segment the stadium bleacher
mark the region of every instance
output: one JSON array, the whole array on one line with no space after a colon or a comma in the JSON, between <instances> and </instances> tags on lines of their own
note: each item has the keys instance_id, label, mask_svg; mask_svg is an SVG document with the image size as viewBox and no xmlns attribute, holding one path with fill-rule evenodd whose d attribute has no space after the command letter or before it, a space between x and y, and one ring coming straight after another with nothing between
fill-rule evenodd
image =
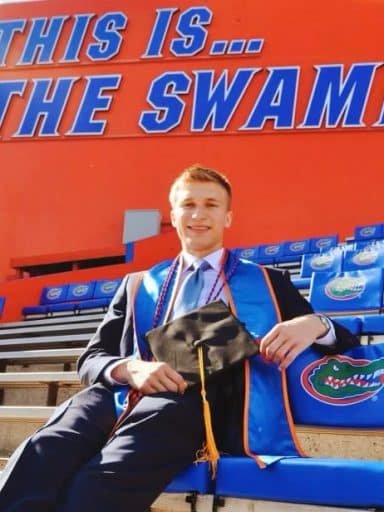
<instances>
[{"instance_id":1,"label":"stadium bleacher","mask_svg":"<svg viewBox=\"0 0 384 512\"><path fill-rule=\"evenodd\" d=\"M292 397L292 408L300 440L307 452L317 458L283 458L265 470L260 470L251 458L221 457L216 479L212 481L207 463L200 463L189 468L175 479L153 506L151 510L187 510L199 512L215 510L225 502L227 510L249 510L249 500L253 500L252 510L276 510L269 505L279 502L279 510L290 512L293 502L296 510L311 511L320 510L319 505L327 506L327 511L378 510L384 508L384 493L381 483L384 476L384 414L378 398L382 385L384 372L379 365L370 376L363 368L362 360L368 368L371 362L384 360L383 270L384 264L383 224L356 227L354 238L340 245L336 235L237 249L240 256L257 262L288 269L291 273L293 282L303 293L307 293L316 311L327 313L362 338L364 345L346 356L349 365L357 364L359 380L368 375L367 388L377 371L375 392L355 406L334 407L332 415L320 405L316 413L302 405L311 400L307 392L296 390L302 379L301 366L294 366L287 375ZM0 420L0 434L5 441L2 456L7 457L24 437L50 417L55 406L81 387L75 372L75 361L99 323L122 279L113 279L46 287L41 291L40 304L23 308L24 322L0 323L0 385L1 391ZM304 366L315 365L316 359L309 355ZM334 367L341 362L328 359ZM333 485L336 477L339 485Z\"/></svg>"},{"instance_id":2,"label":"stadium bleacher","mask_svg":"<svg viewBox=\"0 0 384 512\"><path fill-rule=\"evenodd\" d=\"M121 282L121 279L111 279L109 280L101 280L82 283L71 283L58 286L44 287L42 291L39 305L24 307L22 313L25 318L38 315L48 315L56 313L64 313L75 314L81 311L92 310L100 308L105 312L112 298Z\"/></svg>"}]
</instances>

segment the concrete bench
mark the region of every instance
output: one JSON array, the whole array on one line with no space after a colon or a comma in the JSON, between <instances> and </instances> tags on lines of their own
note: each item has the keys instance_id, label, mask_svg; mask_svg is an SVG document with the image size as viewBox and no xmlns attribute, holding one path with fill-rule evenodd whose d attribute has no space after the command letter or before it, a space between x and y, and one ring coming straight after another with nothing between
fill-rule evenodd
<instances>
[{"instance_id":1,"label":"concrete bench","mask_svg":"<svg viewBox=\"0 0 384 512\"><path fill-rule=\"evenodd\" d=\"M55 407L51 406L0 406L0 420L25 420L34 421L47 420L51 416L55 409Z\"/></svg>"},{"instance_id":2,"label":"concrete bench","mask_svg":"<svg viewBox=\"0 0 384 512\"><path fill-rule=\"evenodd\" d=\"M37 384L45 384L53 382L60 384L79 384L79 378L76 371L70 371L66 372L12 372L0 373L0 386L16 386L28 384L30 386Z\"/></svg>"},{"instance_id":3,"label":"concrete bench","mask_svg":"<svg viewBox=\"0 0 384 512\"><path fill-rule=\"evenodd\" d=\"M4 351L8 347L14 347L18 346L27 348L31 347L44 346L67 345L65 346L76 344L83 346L88 343L90 336L89 334L71 334L69 335L57 335L33 337L22 338L6 339L0 339L0 350Z\"/></svg>"},{"instance_id":4,"label":"concrete bench","mask_svg":"<svg viewBox=\"0 0 384 512\"><path fill-rule=\"evenodd\" d=\"M91 314L84 314L70 315L63 317L52 317L40 319L26 320L21 321L17 322L12 322L0 323L0 332L4 329L22 328L29 327L33 328L39 326L54 325L58 324L62 325L67 324L79 324L90 321L100 322L104 315L99 313L95 313Z\"/></svg>"},{"instance_id":5,"label":"concrete bench","mask_svg":"<svg viewBox=\"0 0 384 512\"><path fill-rule=\"evenodd\" d=\"M9 351L0 352L0 362L7 364L15 363L19 364L30 363L50 363L54 362L59 363L75 362L76 360L84 350L83 348L61 348L57 349L49 349Z\"/></svg>"},{"instance_id":6,"label":"concrete bench","mask_svg":"<svg viewBox=\"0 0 384 512\"><path fill-rule=\"evenodd\" d=\"M90 335L95 332L100 322L96 321L94 322L87 322L67 324L44 325L40 325L33 328L27 326L4 329L0 329L0 341L4 339L18 338L23 337L30 338L47 335L56 335L73 333L78 334L87 333Z\"/></svg>"}]
</instances>

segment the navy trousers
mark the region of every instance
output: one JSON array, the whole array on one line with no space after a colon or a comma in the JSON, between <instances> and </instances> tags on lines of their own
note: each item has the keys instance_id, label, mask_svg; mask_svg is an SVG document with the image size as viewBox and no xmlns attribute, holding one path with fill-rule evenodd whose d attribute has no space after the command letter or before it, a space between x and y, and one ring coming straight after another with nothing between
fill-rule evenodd
<instances>
[{"instance_id":1,"label":"navy trousers","mask_svg":"<svg viewBox=\"0 0 384 512\"><path fill-rule=\"evenodd\" d=\"M193 462L204 436L199 387L190 388L183 396L173 393L161 393L143 398L111 437L110 433L115 422L113 392L99 383L74 396L67 407L50 423L32 435L20 453L14 455L4 473L0 496L0 512L83 512L88 509L94 512L121 511L144 512L179 472ZM214 396L216 387L211 385L210 393Z\"/></svg>"}]
</instances>

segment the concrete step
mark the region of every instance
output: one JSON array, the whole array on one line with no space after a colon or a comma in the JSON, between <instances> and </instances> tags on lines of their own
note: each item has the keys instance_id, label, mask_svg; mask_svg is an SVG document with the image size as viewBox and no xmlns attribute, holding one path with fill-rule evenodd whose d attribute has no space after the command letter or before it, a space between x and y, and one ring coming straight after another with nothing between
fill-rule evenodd
<instances>
[{"instance_id":1,"label":"concrete step","mask_svg":"<svg viewBox=\"0 0 384 512\"><path fill-rule=\"evenodd\" d=\"M85 344L89 342L91 336L88 332L88 334L76 334L60 335L42 336L35 338L20 338L4 339L0 339L0 350L5 351L3 350L9 347L14 347L21 346L26 348L33 347L42 347L48 345L52 346L60 344L62 345Z\"/></svg>"},{"instance_id":2,"label":"concrete step","mask_svg":"<svg viewBox=\"0 0 384 512\"><path fill-rule=\"evenodd\" d=\"M225 498L222 502L222 506L219 507L220 512L365 512L373 509L343 507L339 507L304 504L298 503L276 502L260 500L255 500L235 498ZM151 506L151 511L156 512L183 512L187 512L187 508L163 507L168 504L164 501L168 495L160 495L158 503L163 505L160 509L156 503L154 507ZM200 512L200 508L197 506L197 512Z\"/></svg>"},{"instance_id":3,"label":"concrete step","mask_svg":"<svg viewBox=\"0 0 384 512\"><path fill-rule=\"evenodd\" d=\"M79 323L61 324L37 326L36 328L26 327L21 327L6 329L0 329L0 340L4 339L25 338L48 335L58 335L62 334L75 333L79 334L84 333L91 333L95 332L100 322L85 322Z\"/></svg>"},{"instance_id":4,"label":"concrete step","mask_svg":"<svg viewBox=\"0 0 384 512\"><path fill-rule=\"evenodd\" d=\"M305 453L314 457L329 457L352 458L367 460L384 460L384 429L362 429L332 428L312 426L297 426L297 431L299 439Z\"/></svg>"},{"instance_id":5,"label":"concrete step","mask_svg":"<svg viewBox=\"0 0 384 512\"><path fill-rule=\"evenodd\" d=\"M9 420L14 421L44 421L48 419L52 414L56 407L42 406L0 406L0 421L5 421Z\"/></svg>"},{"instance_id":6,"label":"concrete step","mask_svg":"<svg viewBox=\"0 0 384 512\"><path fill-rule=\"evenodd\" d=\"M22 363L25 364L30 363L39 364L50 363L54 362L59 363L74 362L82 353L84 349L82 348L59 348L57 349L28 350L10 351L6 351L0 352L0 360L8 364L18 364Z\"/></svg>"},{"instance_id":7,"label":"concrete step","mask_svg":"<svg viewBox=\"0 0 384 512\"><path fill-rule=\"evenodd\" d=\"M305 453L310 456L317 457L346 458L353 458L365 460L384 460L384 430L343 429L310 427L304 426L297 426L297 434ZM21 421L42 424L49 418L55 407L43 406L0 406L0 426L6 422L13 422L17 427L17 423ZM17 442L21 442L23 438L21 436Z\"/></svg>"},{"instance_id":8,"label":"concrete step","mask_svg":"<svg viewBox=\"0 0 384 512\"><path fill-rule=\"evenodd\" d=\"M0 373L0 387L26 387L39 386L54 383L58 385L79 385L80 381L77 372L73 371L61 372L35 372L10 372Z\"/></svg>"},{"instance_id":9,"label":"concrete step","mask_svg":"<svg viewBox=\"0 0 384 512\"><path fill-rule=\"evenodd\" d=\"M78 314L76 312L75 315L73 309L67 311L59 311L47 313L36 313L23 316L25 321L34 320L43 320L47 318L51 318L64 319L67 317L72 317ZM97 314L102 315L106 313L107 309L106 307L97 307L85 310L89 314Z\"/></svg>"},{"instance_id":10,"label":"concrete step","mask_svg":"<svg viewBox=\"0 0 384 512\"><path fill-rule=\"evenodd\" d=\"M85 314L79 314L61 317L48 317L41 319L30 320L26 320L15 322L8 322L0 323L0 331L3 329L8 329L30 327L34 327L48 325L77 323L81 324L83 322L93 321L97 322L101 321L104 316L105 315L101 313Z\"/></svg>"}]
</instances>

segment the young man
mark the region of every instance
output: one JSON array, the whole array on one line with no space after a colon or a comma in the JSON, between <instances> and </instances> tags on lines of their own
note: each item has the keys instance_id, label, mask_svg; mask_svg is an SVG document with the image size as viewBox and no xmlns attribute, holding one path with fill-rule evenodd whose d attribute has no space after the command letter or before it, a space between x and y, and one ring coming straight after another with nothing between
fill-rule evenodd
<instances>
[{"instance_id":1,"label":"young man","mask_svg":"<svg viewBox=\"0 0 384 512\"><path fill-rule=\"evenodd\" d=\"M194 262L204 260L206 268L197 305L220 299L236 308L239 318L262 336L260 347L262 355L283 370L306 348L315 342L320 351L331 353L341 351L358 342L349 332L325 318L314 315L310 306L293 287L287 275L240 260L223 248L224 232L232 223L231 188L226 178L215 171L195 165L184 171L173 184L170 192L171 218L180 240L182 252L175 260L162 263L145 273L141 281L135 276L125 278L104 319L79 361L79 375L88 387L62 406L48 424L31 437L14 455L2 477L0 497L0 511L5 512L82 512L87 509L98 512L106 510L144 512L172 479L194 459L205 438L199 386L188 387L182 376L164 362L151 362L149 349L141 339L146 330L179 316L178 301ZM244 453L241 443L243 377L241 367L221 374L207 385L219 447L227 452ZM114 388L127 383L134 392L129 414L115 427Z\"/></svg>"}]
</instances>

